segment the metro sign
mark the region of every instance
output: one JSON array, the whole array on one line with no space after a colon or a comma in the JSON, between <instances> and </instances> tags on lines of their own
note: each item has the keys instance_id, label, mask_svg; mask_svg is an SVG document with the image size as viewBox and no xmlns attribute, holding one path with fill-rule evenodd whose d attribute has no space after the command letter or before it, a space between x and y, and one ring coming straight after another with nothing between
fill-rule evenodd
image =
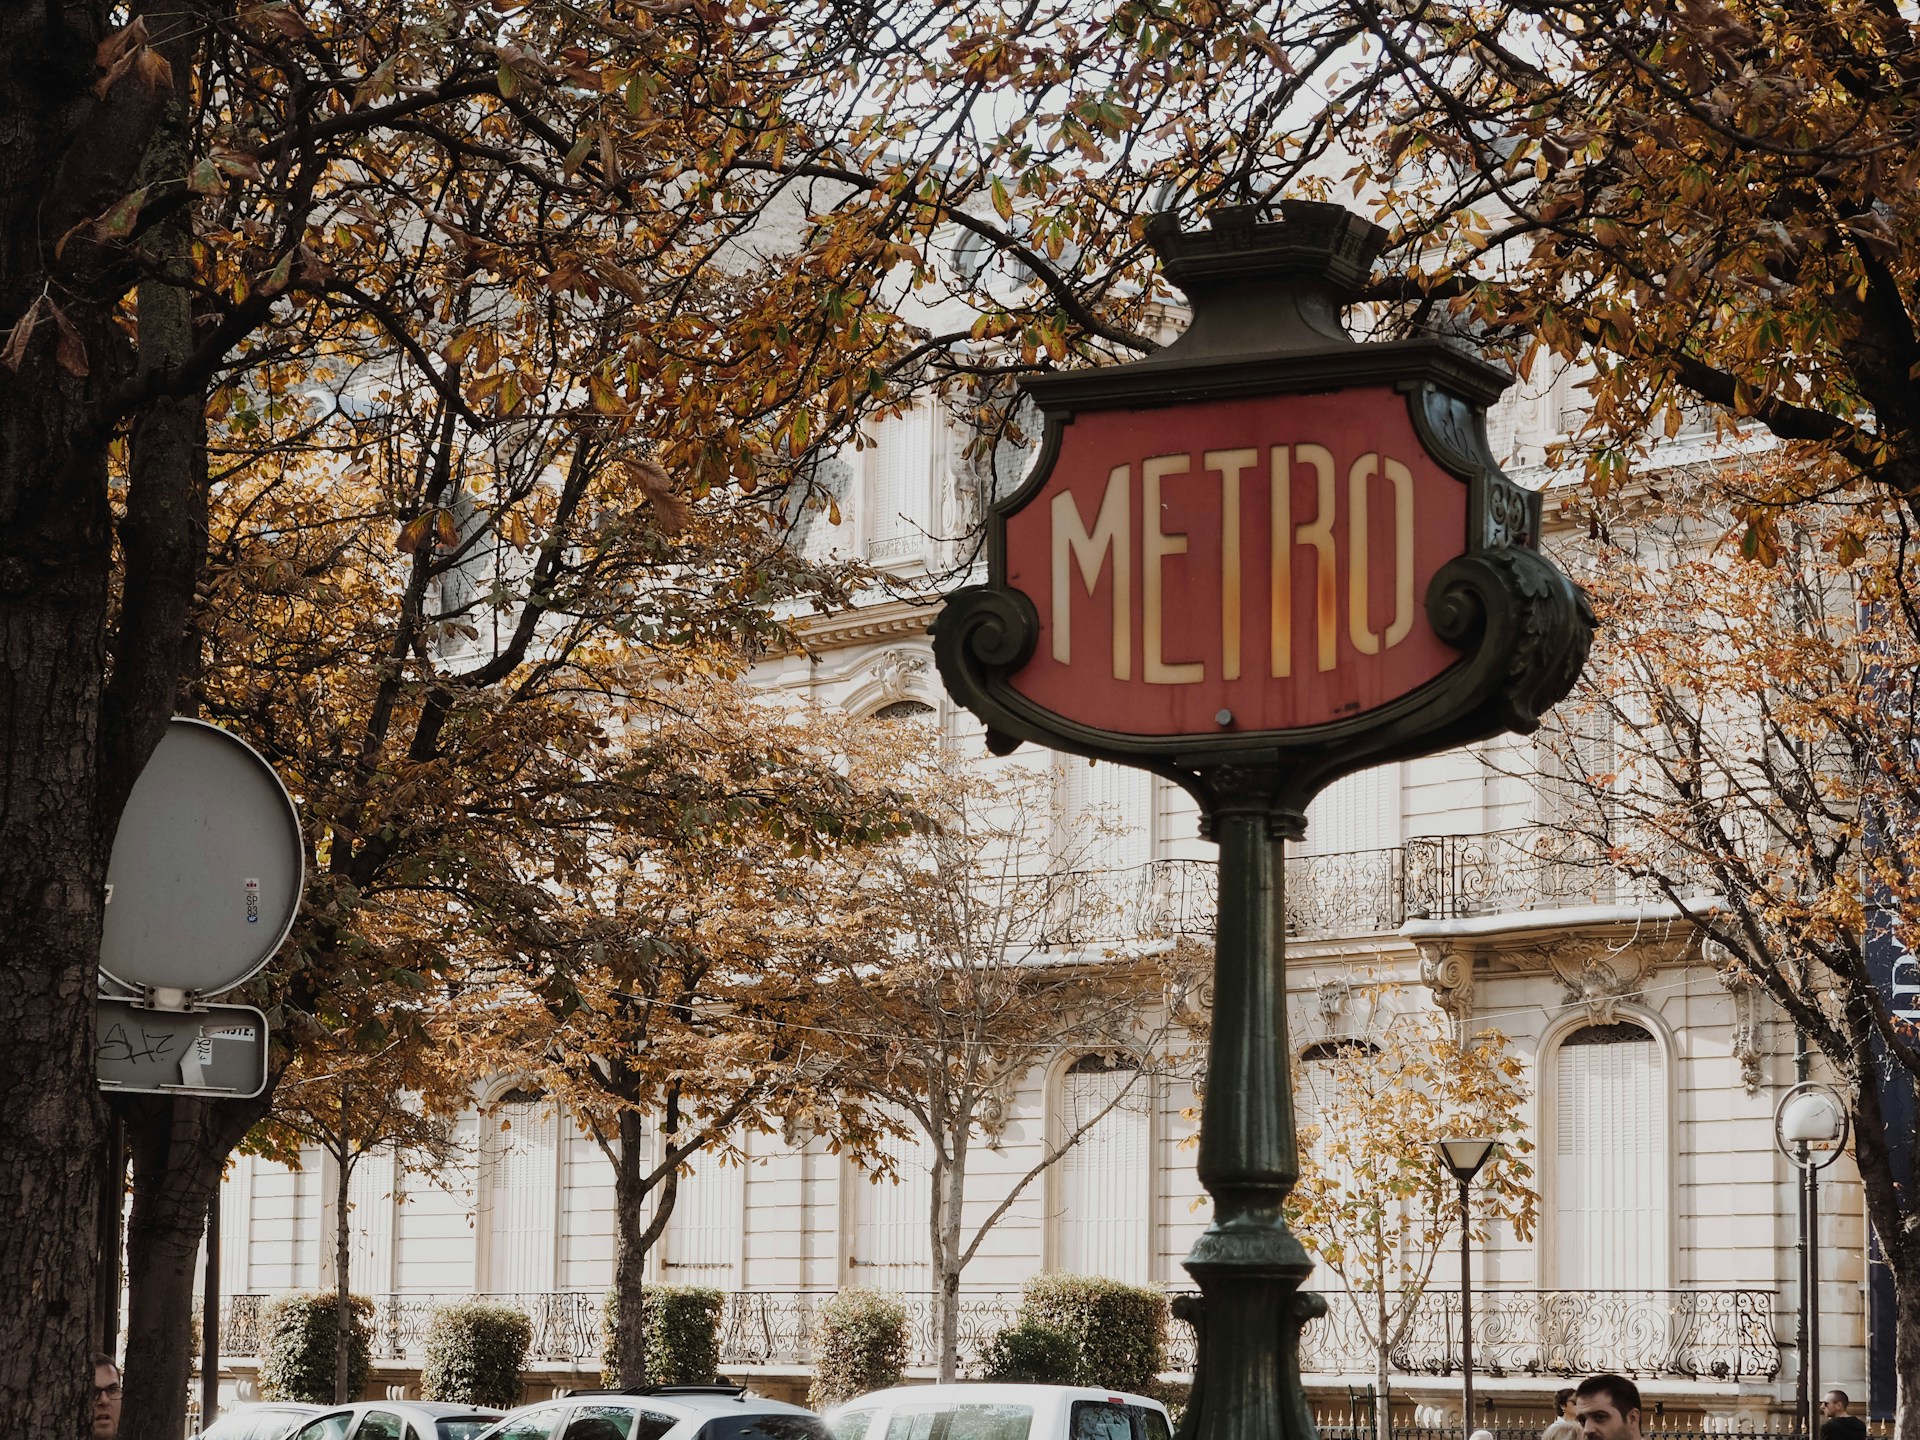
<instances>
[{"instance_id":1,"label":"metro sign","mask_svg":"<svg viewBox=\"0 0 1920 1440\"><path fill-rule=\"evenodd\" d=\"M1211 231L1153 235L1168 275L1192 297L1194 322L1175 345L1140 363L1047 376L1025 386L1047 419L1042 455L1018 492L999 502L989 520L988 584L956 592L936 628L936 654L950 690L985 720L996 748L1027 740L1161 771L1202 792L1210 768L1284 761L1288 808L1346 770L1536 724L1539 711L1565 693L1584 658L1592 620L1571 584L1537 553L1540 501L1502 475L1485 443L1484 409L1511 382L1505 374L1438 336L1363 346L1347 337L1337 318L1385 237L1339 207L1287 203L1284 221L1262 224L1245 211L1216 215Z\"/></svg>"},{"instance_id":2,"label":"metro sign","mask_svg":"<svg viewBox=\"0 0 1920 1440\"><path fill-rule=\"evenodd\" d=\"M1367 712L1446 671L1460 654L1435 634L1424 612L1424 595L1441 568L1465 549L1468 487L1429 458L1412 428L1403 396L1374 389L1327 397L1290 395L1189 406L1180 413L1181 449L1170 449L1165 416L1118 411L1092 414L1075 423L1071 456L1058 458L1040 494L1007 520L1006 582L1033 599L1039 627L1034 654L1009 680L1014 691L1055 712L1124 716L1127 731L1161 735L1301 728Z\"/></svg>"}]
</instances>

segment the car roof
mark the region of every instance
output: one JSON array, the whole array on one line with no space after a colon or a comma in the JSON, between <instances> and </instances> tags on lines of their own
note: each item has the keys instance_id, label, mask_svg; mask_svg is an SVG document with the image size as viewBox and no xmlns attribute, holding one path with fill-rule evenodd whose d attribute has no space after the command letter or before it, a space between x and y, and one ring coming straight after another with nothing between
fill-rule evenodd
<instances>
[{"instance_id":1,"label":"car roof","mask_svg":"<svg viewBox=\"0 0 1920 1440\"><path fill-rule=\"evenodd\" d=\"M1145 1406L1164 1411L1162 1402L1131 1392L1099 1387L991 1382L952 1382L934 1384L897 1386L856 1397L835 1407L832 1413L904 1402L920 1404L1015 1402L1033 1404L1052 1399L1098 1399Z\"/></svg>"},{"instance_id":2,"label":"car roof","mask_svg":"<svg viewBox=\"0 0 1920 1440\"><path fill-rule=\"evenodd\" d=\"M617 1401L692 1417L731 1413L792 1414L811 1415L815 1413L803 1407L747 1394L710 1392L668 1388L656 1391L574 1391L564 1398L571 1401Z\"/></svg>"}]
</instances>

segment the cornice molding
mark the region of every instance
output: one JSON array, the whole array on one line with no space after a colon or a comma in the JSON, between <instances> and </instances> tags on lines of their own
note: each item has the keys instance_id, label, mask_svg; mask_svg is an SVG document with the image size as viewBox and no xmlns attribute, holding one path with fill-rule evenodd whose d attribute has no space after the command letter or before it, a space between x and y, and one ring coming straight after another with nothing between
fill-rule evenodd
<instances>
[{"instance_id":1,"label":"cornice molding","mask_svg":"<svg viewBox=\"0 0 1920 1440\"><path fill-rule=\"evenodd\" d=\"M945 602L931 603L889 600L823 616L811 616L795 621L791 628L806 651L831 652L874 642L925 635ZM770 656L801 652L794 649L770 651Z\"/></svg>"}]
</instances>

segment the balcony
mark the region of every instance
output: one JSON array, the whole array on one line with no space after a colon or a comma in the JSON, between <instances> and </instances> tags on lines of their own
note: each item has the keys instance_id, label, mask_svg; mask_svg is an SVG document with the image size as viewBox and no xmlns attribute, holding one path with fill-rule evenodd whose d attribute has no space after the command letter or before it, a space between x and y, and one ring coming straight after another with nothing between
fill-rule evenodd
<instances>
[{"instance_id":1,"label":"balcony","mask_svg":"<svg viewBox=\"0 0 1920 1440\"><path fill-rule=\"evenodd\" d=\"M1772 1380L1782 1365L1770 1292L1746 1289L1564 1291L1492 1290L1475 1293L1473 1318L1476 1375L1565 1378L1610 1370L1635 1377L1714 1381ZM727 1294L720 1335L724 1369L811 1370L813 1317L832 1291L735 1291ZM602 1295L593 1291L483 1296L524 1311L534 1325L528 1363L592 1370L600 1364ZM1391 1372L1405 1377L1444 1377L1459 1373L1459 1298L1457 1293L1429 1290L1421 1299L1407 1339L1391 1356ZM1301 1369L1310 1377L1371 1376L1375 1365L1346 1295L1330 1293L1328 1313L1304 1328ZM470 1295L388 1295L377 1300L373 1353L377 1362L419 1364L433 1310ZM961 1298L960 1359L962 1374L974 1374L993 1335L1012 1323L1021 1301L1018 1291L964 1292ZM219 1339L223 1356L246 1357L259 1354L261 1317L269 1296L243 1293L228 1300ZM899 1293L909 1313L909 1367L926 1370L937 1366L932 1292ZM1176 1318L1168 1327L1166 1365L1170 1372L1190 1372L1196 1343L1191 1327Z\"/></svg>"},{"instance_id":2,"label":"balcony","mask_svg":"<svg viewBox=\"0 0 1920 1440\"><path fill-rule=\"evenodd\" d=\"M1538 827L1469 835L1414 837L1398 847L1330 854L1288 853L1284 893L1290 935L1304 940L1393 932L1410 919L1457 919L1576 906L1646 904L1663 899L1650 885L1622 875L1592 841ZM1217 870L1210 860L1161 860L1124 870L1069 872L1042 880L1054 887L1043 943L1064 948L1088 947L1156 936L1211 936L1217 902Z\"/></svg>"}]
</instances>

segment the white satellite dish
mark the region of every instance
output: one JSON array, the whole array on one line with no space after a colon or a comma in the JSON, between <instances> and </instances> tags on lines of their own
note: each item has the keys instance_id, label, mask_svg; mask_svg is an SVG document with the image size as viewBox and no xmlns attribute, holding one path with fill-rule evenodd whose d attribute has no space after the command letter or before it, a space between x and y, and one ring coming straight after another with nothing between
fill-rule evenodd
<instances>
[{"instance_id":1,"label":"white satellite dish","mask_svg":"<svg viewBox=\"0 0 1920 1440\"><path fill-rule=\"evenodd\" d=\"M270 763L238 736L202 721L175 716L133 787L111 853L99 969L111 979L134 989L205 996L236 987L258 972L284 942L298 910L304 881L304 849L298 812Z\"/></svg>"}]
</instances>

